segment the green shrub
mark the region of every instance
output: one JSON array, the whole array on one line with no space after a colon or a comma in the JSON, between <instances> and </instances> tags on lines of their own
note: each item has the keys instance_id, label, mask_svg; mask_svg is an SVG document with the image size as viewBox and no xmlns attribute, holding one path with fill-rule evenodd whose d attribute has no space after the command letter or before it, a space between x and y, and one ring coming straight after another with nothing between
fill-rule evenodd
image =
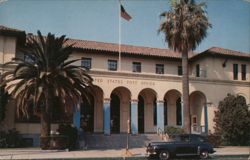
<instances>
[{"instance_id":1,"label":"green shrub","mask_svg":"<svg viewBox=\"0 0 250 160\"><path fill-rule=\"evenodd\" d=\"M217 112L216 110L215 112L215 116L214 120L216 124L215 127L215 134L221 136L222 144L225 145L249 145L250 139L250 111L248 110L248 106L244 97L231 95L229 94L224 100L220 101Z\"/></svg>"},{"instance_id":2,"label":"green shrub","mask_svg":"<svg viewBox=\"0 0 250 160\"><path fill-rule=\"evenodd\" d=\"M185 130L179 127L169 126L168 125L165 129L165 132L169 135L171 136L172 135L182 134L186 132L183 131Z\"/></svg>"},{"instance_id":3,"label":"green shrub","mask_svg":"<svg viewBox=\"0 0 250 160\"><path fill-rule=\"evenodd\" d=\"M72 127L71 125L67 124L60 124L58 130L59 134L62 135L67 136L68 138L68 142L69 148L70 150L78 148L77 147L77 141L78 135L78 131L76 127Z\"/></svg>"}]
</instances>

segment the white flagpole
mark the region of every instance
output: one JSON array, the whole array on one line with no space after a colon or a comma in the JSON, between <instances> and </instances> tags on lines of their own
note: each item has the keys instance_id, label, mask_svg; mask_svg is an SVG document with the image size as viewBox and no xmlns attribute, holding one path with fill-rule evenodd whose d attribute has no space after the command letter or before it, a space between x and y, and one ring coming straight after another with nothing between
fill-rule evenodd
<instances>
[{"instance_id":1,"label":"white flagpole","mask_svg":"<svg viewBox=\"0 0 250 160\"><path fill-rule=\"evenodd\" d=\"M121 12L121 2L122 1L118 0L119 4L118 2L119 6L119 15L118 13L119 17L119 53L118 66L119 66L118 71L121 71L121 14L120 16Z\"/></svg>"}]
</instances>

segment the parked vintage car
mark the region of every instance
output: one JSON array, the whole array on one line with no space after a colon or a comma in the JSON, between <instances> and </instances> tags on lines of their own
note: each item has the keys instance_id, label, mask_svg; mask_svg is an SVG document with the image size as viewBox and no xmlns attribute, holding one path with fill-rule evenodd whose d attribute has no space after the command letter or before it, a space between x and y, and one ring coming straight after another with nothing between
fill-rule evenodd
<instances>
[{"instance_id":1,"label":"parked vintage car","mask_svg":"<svg viewBox=\"0 0 250 160\"><path fill-rule=\"evenodd\" d=\"M160 157L158 158L162 160L166 160L171 157L175 157L182 156L180 157L187 156L198 156L202 159L204 159L208 158L209 154L215 152L212 145L207 142L206 138L200 135L190 134L183 134L181 135L176 135L173 139L172 141L166 142L153 142L149 143L146 149L147 155L150 157L155 156Z\"/></svg>"}]
</instances>

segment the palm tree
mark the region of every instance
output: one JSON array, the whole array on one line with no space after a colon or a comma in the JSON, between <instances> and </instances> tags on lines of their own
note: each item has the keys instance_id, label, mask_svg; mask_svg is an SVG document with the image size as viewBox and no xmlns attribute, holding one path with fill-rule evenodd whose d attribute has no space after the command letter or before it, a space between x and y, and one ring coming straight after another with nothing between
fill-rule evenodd
<instances>
[{"instance_id":1,"label":"palm tree","mask_svg":"<svg viewBox=\"0 0 250 160\"><path fill-rule=\"evenodd\" d=\"M188 58L188 52L194 50L207 35L207 29L212 26L209 22L203 7L205 6L205 3L196 4L194 0L171 0L171 7L170 11L164 12L160 16L163 20L158 31L158 32L162 32L165 36L165 40L168 44L169 48L179 52L182 56L182 68L183 72L182 81L183 100L184 120L184 128L185 132L189 133L191 132L190 119L189 93L189 81Z\"/></svg>"},{"instance_id":2,"label":"palm tree","mask_svg":"<svg viewBox=\"0 0 250 160\"><path fill-rule=\"evenodd\" d=\"M14 69L3 74L3 81L1 85L7 85L6 89L16 101L17 107L17 116L30 116L27 110L30 103L32 102L34 106L34 110L40 110L41 116L41 138L50 136L50 125L52 102L52 98L55 97L59 98L67 111L72 110L72 107L77 105L89 93L92 83L92 79L82 67L73 65L77 60L67 60L72 53L72 48L73 44L69 45L66 45L67 40L64 35L58 38L49 32L47 37L43 37L40 31L38 31L38 36L29 36L27 39L27 45L24 51L29 60L24 60L19 58L15 58L10 62L6 63L4 66L10 68L14 66Z\"/></svg>"}]
</instances>

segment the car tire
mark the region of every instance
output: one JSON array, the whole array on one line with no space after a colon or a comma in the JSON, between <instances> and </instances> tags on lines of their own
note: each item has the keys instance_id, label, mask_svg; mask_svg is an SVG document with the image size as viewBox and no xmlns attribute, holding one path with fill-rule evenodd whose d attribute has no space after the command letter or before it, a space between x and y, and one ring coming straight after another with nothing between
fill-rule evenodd
<instances>
[{"instance_id":1,"label":"car tire","mask_svg":"<svg viewBox=\"0 0 250 160\"><path fill-rule=\"evenodd\" d=\"M207 159L209 156L209 154L207 150L202 150L200 153L200 158L203 159Z\"/></svg>"},{"instance_id":2,"label":"car tire","mask_svg":"<svg viewBox=\"0 0 250 160\"><path fill-rule=\"evenodd\" d=\"M160 152L159 156L160 160L168 160L170 157L169 151L165 150L164 150Z\"/></svg>"}]
</instances>

